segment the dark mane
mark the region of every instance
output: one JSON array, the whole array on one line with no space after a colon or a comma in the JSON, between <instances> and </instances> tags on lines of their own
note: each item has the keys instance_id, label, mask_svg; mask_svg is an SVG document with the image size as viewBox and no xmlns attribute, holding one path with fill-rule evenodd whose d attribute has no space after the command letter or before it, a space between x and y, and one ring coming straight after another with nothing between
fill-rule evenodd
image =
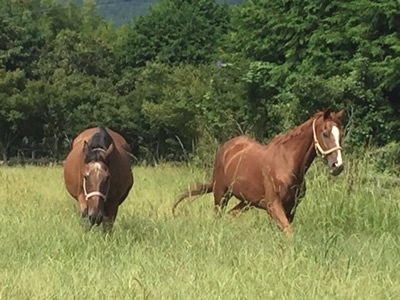
<instances>
[{"instance_id":1,"label":"dark mane","mask_svg":"<svg viewBox=\"0 0 400 300\"><path fill-rule=\"evenodd\" d=\"M98 130L92 137L89 141L88 144L90 151L85 157L85 163L87 163L95 161L106 163L106 158L105 160L104 152L100 150L95 150L98 149L107 150L108 148L113 142L112 138L106 130L106 128L102 126L101 126L96 129Z\"/></svg>"},{"instance_id":2,"label":"dark mane","mask_svg":"<svg viewBox=\"0 0 400 300\"><path fill-rule=\"evenodd\" d=\"M285 133L275 136L268 145L272 144L283 144L288 141L292 139L294 137L301 135L304 131L307 126L306 125L317 117L322 115L324 113L322 112L317 112L310 118L308 120L297 126Z\"/></svg>"}]
</instances>

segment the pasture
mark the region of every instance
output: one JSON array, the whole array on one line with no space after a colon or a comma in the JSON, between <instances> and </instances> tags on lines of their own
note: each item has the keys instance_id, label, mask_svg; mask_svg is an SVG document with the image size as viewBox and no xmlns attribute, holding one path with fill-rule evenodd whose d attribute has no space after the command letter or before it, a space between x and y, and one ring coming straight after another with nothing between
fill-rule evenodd
<instances>
[{"instance_id":1,"label":"pasture","mask_svg":"<svg viewBox=\"0 0 400 300\"><path fill-rule=\"evenodd\" d=\"M276 227L264 211L251 209L235 218L225 214L220 218L214 217L212 195L188 199L178 206L176 219L171 216L171 207L179 192L194 181L208 179L210 171L189 167L165 165L134 168L135 184L127 200L122 204L112 234L106 235L97 227L89 231L80 220L76 202L67 193L63 183L61 167L1 167L0 173L0 299L400 299L400 188L397 179L374 172L365 160L346 160L346 170L338 177L331 177L321 162L315 162L306 176L307 193L299 207L293 226L295 234L292 240L287 239ZM236 200L232 199L228 208L235 204Z\"/></svg>"}]
</instances>

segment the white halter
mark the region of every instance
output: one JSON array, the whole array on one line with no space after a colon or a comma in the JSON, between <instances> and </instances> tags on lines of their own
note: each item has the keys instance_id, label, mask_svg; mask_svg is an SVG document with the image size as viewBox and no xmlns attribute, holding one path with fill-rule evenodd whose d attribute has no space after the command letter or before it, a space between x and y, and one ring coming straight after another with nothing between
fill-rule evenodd
<instances>
[{"instance_id":1,"label":"white halter","mask_svg":"<svg viewBox=\"0 0 400 300\"><path fill-rule=\"evenodd\" d=\"M95 191L93 192L87 193L86 184L86 180L84 176L83 179L83 187L85 198L88 201L90 197L97 196L101 197L105 202L107 197L108 191L107 194L104 194L99 191Z\"/></svg>"},{"instance_id":2,"label":"white halter","mask_svg":"<svg viewBox=\"0 0 400 300\"><path fill-rule=\"evenodd\" d=\"M340 146L336 146L330 149L326 150L323 149L319 143L318 140L316 132L315 125L317 119L314 119L313 124L313 132L314 144L317 155L321 156L323 158L327 155L335 151L342 150L342 147Z\"/></svg>"}]
</instances>

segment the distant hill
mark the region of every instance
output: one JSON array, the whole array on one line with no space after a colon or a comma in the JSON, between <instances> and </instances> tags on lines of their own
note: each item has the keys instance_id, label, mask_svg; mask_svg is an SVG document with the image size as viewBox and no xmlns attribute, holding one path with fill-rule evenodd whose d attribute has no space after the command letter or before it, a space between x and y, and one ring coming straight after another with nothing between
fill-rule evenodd
<instances>
[{"instance_id":1,"label":"distant hill","mask_svg":"<svg viewBox=\"0 0 400 300\"><path fill-rule=\"evenodd\" d=\"M99 10L102 15L113 22L113 24L117 26L129 23L134 17L139 16L144 14L148 11L150 6L159 0L96 0L96 2L99 6ZM216 0L217 3L238 4L242 4L244 0ZM77 2L82 2L78 0Z\"/></svg>"}]
</instances>

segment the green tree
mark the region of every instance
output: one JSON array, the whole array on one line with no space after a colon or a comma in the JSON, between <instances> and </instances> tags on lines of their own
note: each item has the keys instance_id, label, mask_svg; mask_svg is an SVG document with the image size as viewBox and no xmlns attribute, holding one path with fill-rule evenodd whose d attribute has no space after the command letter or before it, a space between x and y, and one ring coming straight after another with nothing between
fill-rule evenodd
<instances>
[{"instance_id":1,"label":"green tree","mask_svg":"<svg viewBox=\"0 0 400 300\"><path fill-rule=\"evenodd\" d=\"M225 53L234 53L229 59L234 61L240 58L248 61L250 67L245 77L249 84L254 118L259 121L256 131L258 137L265 123L262 117L285 120L296 120L296 116L284 116L296 112L293 107L299 107L300 111L306 110L309 114L315 110L340 103L354 109L353 116L357 116L356 128L352 132L354 142L373 142L383 144L394 138L399 138L396 128L400 122L393 119L400 107L397 100L400 93L397 82L399 81L399 60L400 40L398 36L398 30L400 22L399 3L395 1L373 1L369 0L341 1L317 1L313 0L301 1L254 0L246 2L233 16L233 30L226 36ZM380 129L386 121L388 125L385 133ZM338 88L337 92L331 91L330 84ZM354 89L353 93L345 92L350 86ZM292 109L285 111L281 108L286 106ZM366 130L364 124L368 124L371 129ZM265 106L266 112L259 109Z\"/></svg>"},{"instance_id":2,"label":"green tree","mask_svg":"<svg viewBox=\"0 0 400 300\"><path fill-rule=\"evenodd\" d=\"M22 138L22 130L27 127L26 121L28 120L29 116L26 112L30 111L31 108L30 103L20 96L21 89L24 89L25 83L25 73L21 70L11 71L7 72L3 69L0 69L0 147L0 151L3 161L7 162L10 152L11 145Z\"/></svg>"},{"instance_id":3,"label":"green tree","mask_svg":"<svg viewBox=\"0 0 400 300\"><path fill-rule=\"evenodd\" d=\"M161 0L160 2L151 7L149 13L134 20L127 35L125 40L119 45L118 52L119 61L120 65L125 66L139 67L143 66L149 61L155 60L159 62L170 64L181 63L189 63L198 64L207 62L208 64L214 57L216 52L218 41L227 30L229 25L229 16L227 5L217 4L212 0Z\"/></svg>"}]
</instances>

